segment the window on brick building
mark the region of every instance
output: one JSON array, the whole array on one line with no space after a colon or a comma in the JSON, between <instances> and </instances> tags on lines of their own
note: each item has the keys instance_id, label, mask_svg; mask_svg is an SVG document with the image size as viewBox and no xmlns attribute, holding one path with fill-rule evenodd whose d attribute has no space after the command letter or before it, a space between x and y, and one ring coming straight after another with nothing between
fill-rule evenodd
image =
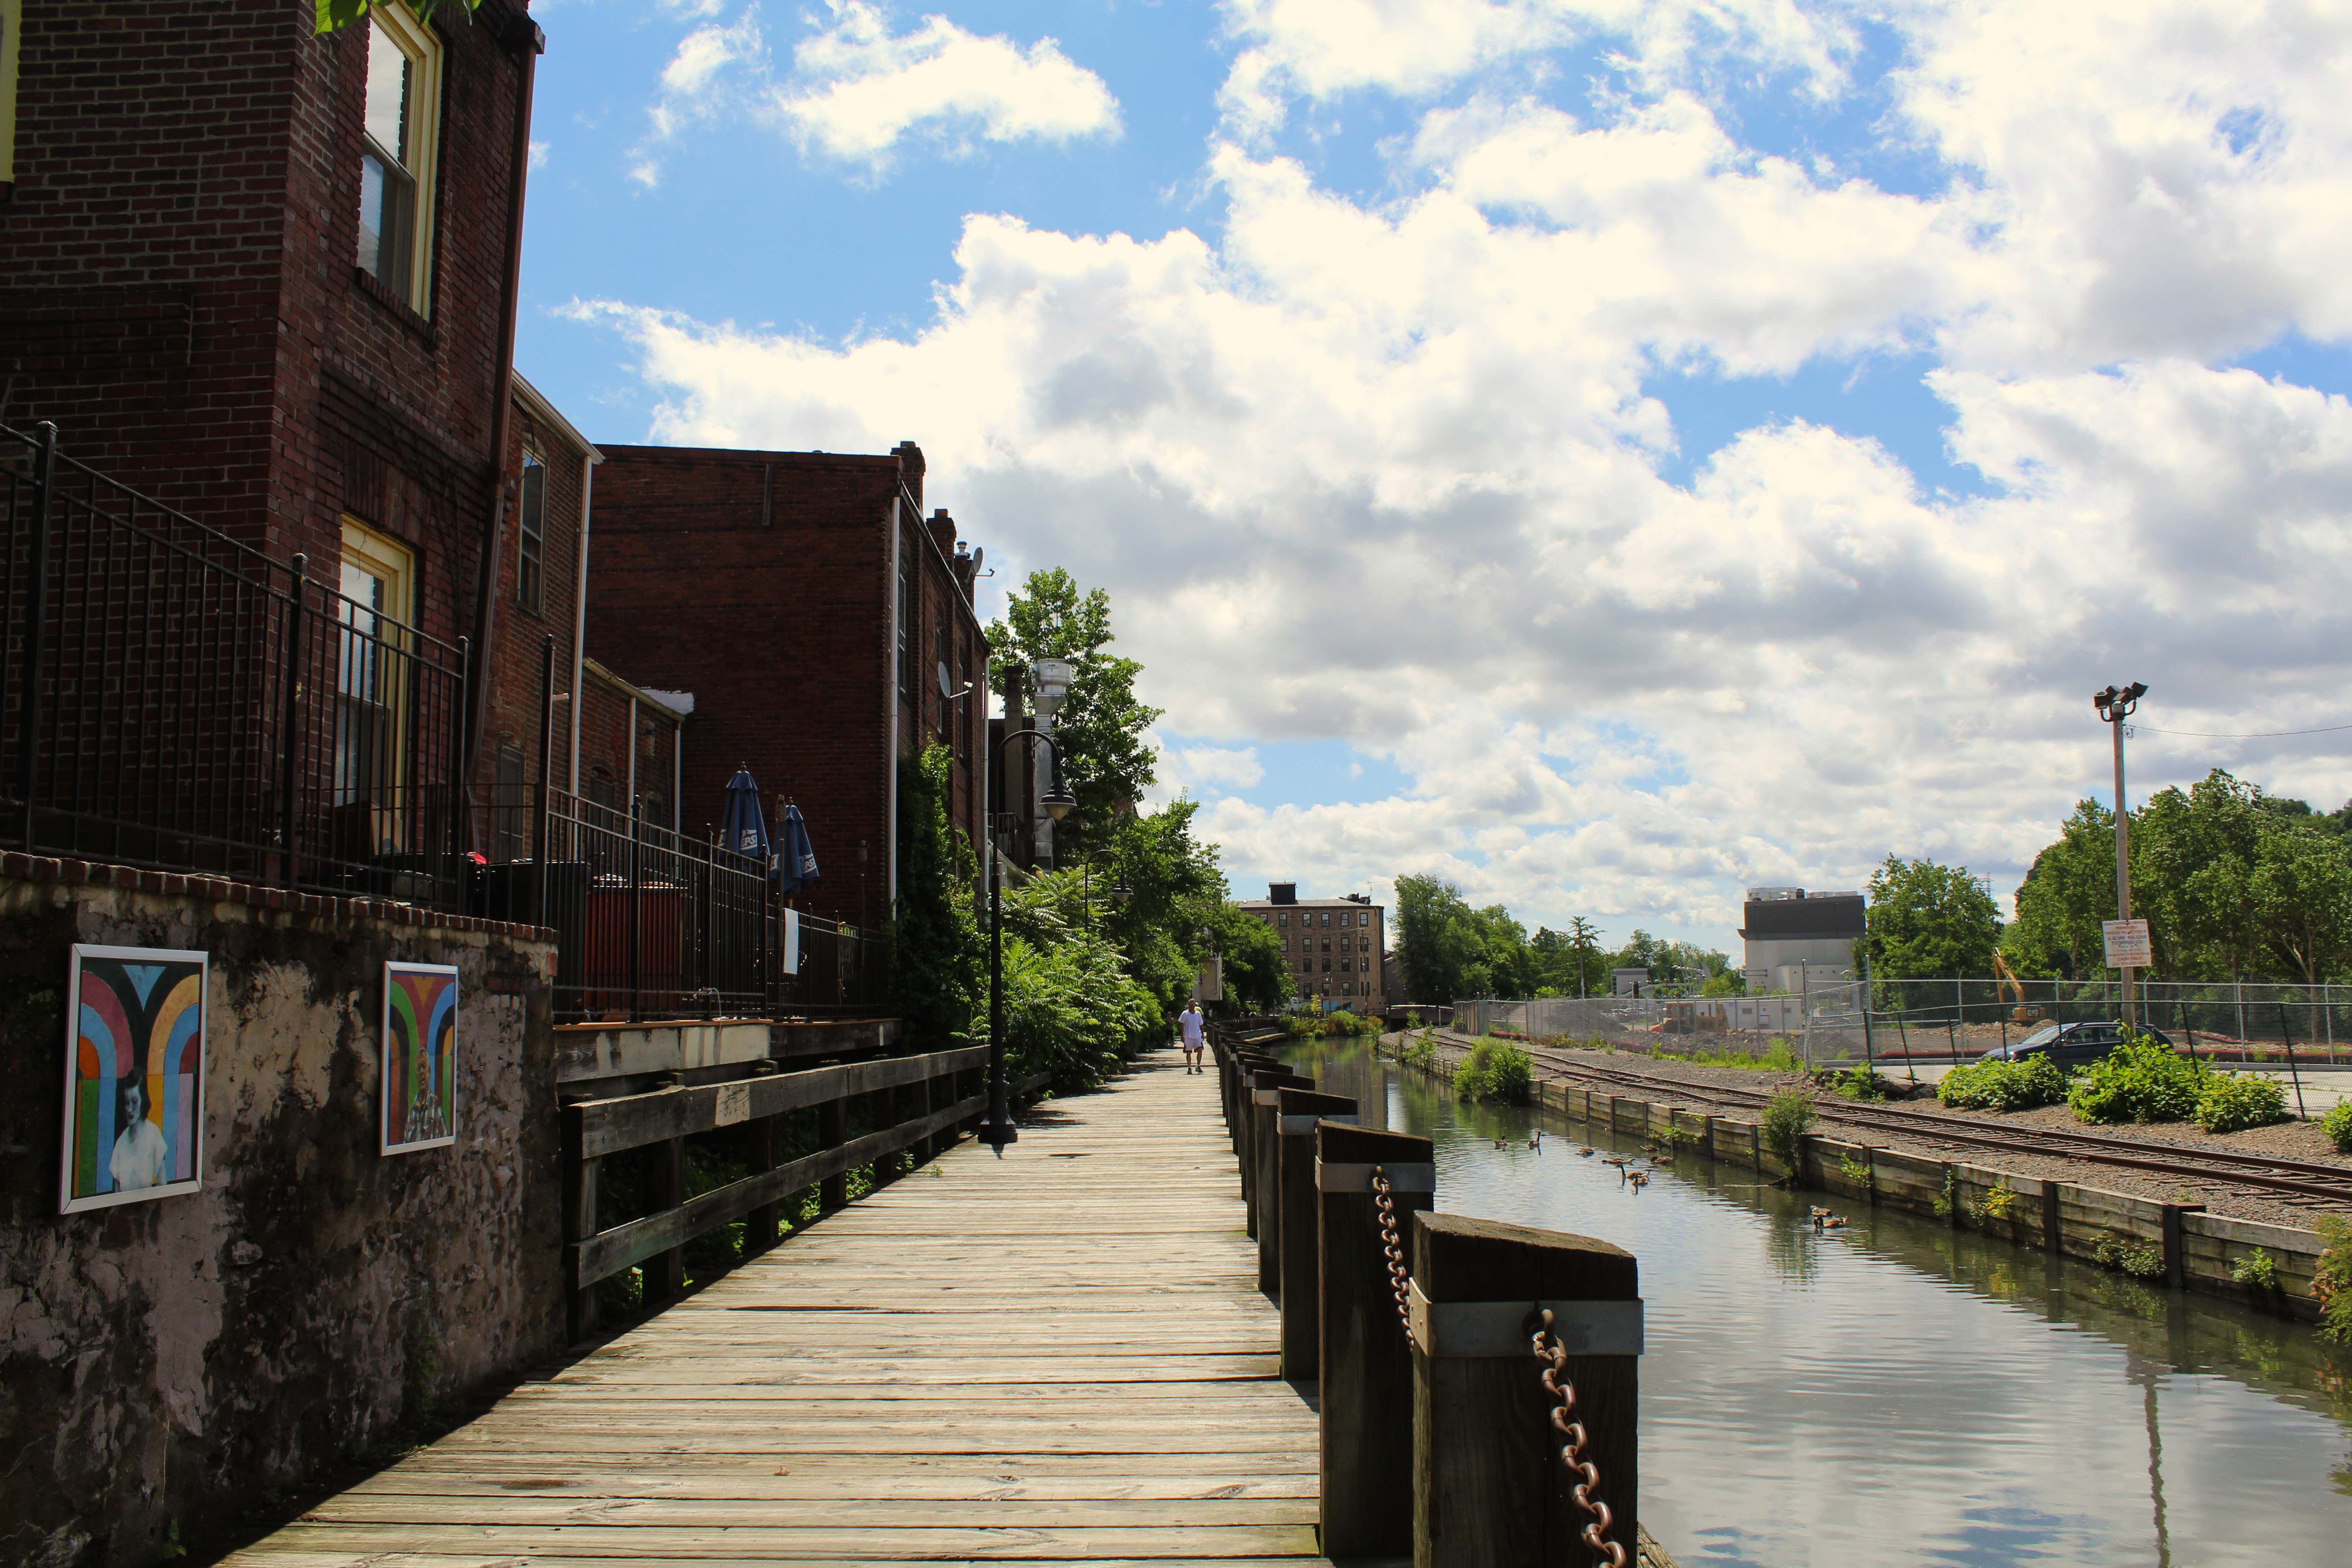
<instances>
[{"instance_id":1,"label":"window on brick building","mask_svg":"<svg viewBox=\"0 0 2352 1568\"><path fill-rule=\"evenodd\" d=\"M533 615L543 615L545 605L544 526L545 522L547 469L537 456L526 450L517 508L520 552L517 585L519 604Z\"/></svg>"},{"instance_id":2,"label":"window on brick building","mask_svg":"<svg viewBox=\"0 0 2352 1568\"><path fill-rule=\"evenodd\" d=\"M370 8L357 265L421 315L427 312L432 250L433 177L437 164L441 53L438 38L406 8L395 5Z\"/></svg>"},{"instance_id":3,"label":"window on brick building","mask_svg":"<svg viewBox=\"0 0 2352 1568\"><path fill-rule=\"evenodd\" d=\"M337 679L332 760L335 854L343 858L365 858L390 849L401 818L407 721L409 627L415 615L415 560L406 547L347 518L341 525L342 556L337 602Z\"/></svg>"},{"instance_id":4,"label":"window on brick building","mask_svg":"<svg viewBox=\"0 0 2352 1568\"><path fill-rule=\"evenodd\" d=\"M501 741L495 757L492 846L492 859L499 863L525 858L527 845L527 790L524 778L525 755L519 744L509 739Z\"/></svg>"}]
</instances>

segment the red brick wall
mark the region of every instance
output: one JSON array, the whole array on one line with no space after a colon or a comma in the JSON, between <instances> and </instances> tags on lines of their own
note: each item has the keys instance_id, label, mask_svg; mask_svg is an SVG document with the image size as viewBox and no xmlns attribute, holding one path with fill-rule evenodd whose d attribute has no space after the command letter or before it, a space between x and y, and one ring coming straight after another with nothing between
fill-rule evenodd
<instances>
[{"instance_id":1,"label":"red brick wall","mask_svg":"<svg viewBox=\"0 0 2352 1568\"><path fill-rule=\"evenodd\" d=\"M796 800L808 822L822 874L799 904L823 917L879 923L889 912L891 716L896 704L899 746L916 745L929 678L932 617L945 615L968 647L979 634L950 563L921 525L906 531L917 561L921 618L915 629L922 679L914 701L899 701L892 611L895 580L890 551L893 502L911 517L922 472L920 452L909 444L887 457L609 446L594 486L588 613L588 654L641 687L694 692L698 706L684 732L686 818L692 826L722 811L724 785L739 765L751 767L773 827L786 796ZM977 835L979 805L968 769L958 769L956 817Z\"/></svg>"},{"instance_id":2,"label":"red brick wall","mask_svg":"<svg viewBox=\"0 0 2352 1568\"><path fill-rule=\"evenodd\" d=\"M335 582L340 516L347 510L415 549L424 590L423 630L447 642L471 632L477 563L488 512L512 136L521 66L499 43L520 7L487 0L470 25L456 6L441 12L445 90L430 322L377 298L355 273L366 29L314 37L310 8L283 0L59 0L28 7L22 41L16 189L0 238L0 421L20 429L54 419L66 452L280 558L307 552L313 579Z\"/></svg>"},{"instance_id":3,"label":"red brick wall","mask_svg":"<svg viewBox=\"0 0 2352 1568\"><path fill-rule=\"evenodd\" d=\"M553 691L571 690L578 585L583 451L558 428L539 419L519 397L514 405L507 476L519 495L524 449L531 450L546 467L543 608L534 613L519 600L522 539L516 517L509 517L499 562L498 621L482 752L476 760L475 783L485 791L493 784L496 754L502 743L515 743L525 755L525 779L535 784L541 778L542 661L547 637L554 637ZM571 788L569 710L559 702L554 714L556 731L548 779L559 788Z\"/></svg>"}]
</instances>

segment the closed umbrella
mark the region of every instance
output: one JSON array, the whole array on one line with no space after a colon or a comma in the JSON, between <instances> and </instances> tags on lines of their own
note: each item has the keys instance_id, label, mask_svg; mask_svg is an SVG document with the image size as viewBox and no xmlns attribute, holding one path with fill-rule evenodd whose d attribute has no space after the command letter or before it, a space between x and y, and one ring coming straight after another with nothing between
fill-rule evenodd
<instances>
[{"instance_id":1,"label":"closed umbrella","mask_svg":"<svg viewBox=\"0 0 2352 1568\"><path fill-rule=\"evenodd\" d=\"M757 860L771 879L776 874L776 860L761 806L759 788L746 766L740 767L726 786L726 800L720 841L722 847Z\"/></svg>"},{"instance_id":2,"label":"closed umbrella","mask_svg":"<svg viewBox=\"0 0 2352 1568\"><path fill-rule=\"evenodd\" d=\"M820 873L805 822L797 805L788 801L780 827L779 877L782 888L787 893L796 892L805 883L816 879Z\"/></svg>"}]
</instances>

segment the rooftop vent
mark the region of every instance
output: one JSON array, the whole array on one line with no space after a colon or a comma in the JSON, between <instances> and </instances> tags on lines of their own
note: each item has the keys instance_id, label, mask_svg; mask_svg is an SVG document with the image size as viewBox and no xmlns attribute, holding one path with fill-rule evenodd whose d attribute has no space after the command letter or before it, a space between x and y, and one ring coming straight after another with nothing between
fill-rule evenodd
<instances>
[{"instance_id":1,"label":"rooftop vent","mask_svg":"<svg viewBox=\"0 0 2352 1568\"><path fill-rule=\"evenodd\" d=\"M1297 900L1297 884L1293 882L1270 882L1270 901L1276 904L1295 904Z\"/></svg>"}]
</instances>

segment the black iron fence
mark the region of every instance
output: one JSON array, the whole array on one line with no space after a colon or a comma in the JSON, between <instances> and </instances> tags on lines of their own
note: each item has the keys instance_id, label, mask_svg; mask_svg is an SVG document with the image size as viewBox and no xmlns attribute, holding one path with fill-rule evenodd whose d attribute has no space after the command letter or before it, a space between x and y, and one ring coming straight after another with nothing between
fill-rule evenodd
<instances>
[{"instance_id":1,"label":"black iron fence","mask_svg":"<svg viewBox=\"0 0 2352 1568\"><path fill-rule=\"evenodd\" d=\"M541 786L533 838L534 858L488 867L481 910L490 918L527 921L554 929L562 935L553 1001L559 1022L688 1017L872 1015L887 1010L890 960L887 935L803 915L780 905L760 860L556 788Z\"/></svg>"},{"instance_id":2,"label":"black iron fence","mask_svg":"<svg viewBox=\"0 0 2352 1568\"><path fill-rule=\"evenodd\" d=\"M461 835L466 646L444 644L413 628L414 581L339 563L334 584L309 580L303 555L282 563L100 474L58 450L53 426L31 436L0 426L0 838L28 852L144 865L272 885L462 908L467 893Z\"/></svg>"}]
</instances>

